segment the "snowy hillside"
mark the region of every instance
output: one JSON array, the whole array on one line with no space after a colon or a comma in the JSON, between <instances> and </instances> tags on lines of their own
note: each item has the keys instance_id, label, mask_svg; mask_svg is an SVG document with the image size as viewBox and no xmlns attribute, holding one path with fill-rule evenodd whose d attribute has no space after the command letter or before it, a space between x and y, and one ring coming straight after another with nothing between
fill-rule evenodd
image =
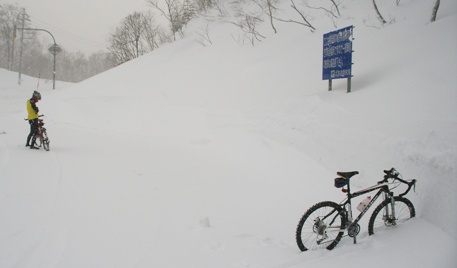
<instances>
[{"instance_id":1,"label":"snowy hillside","mask_svg":"<svg viewBox=\"0 0 457 268\"><path fill-rule=\"evenodd\" d=\"M344 80L334 81L334 91L327 91L327 82L321 80L322 35L335 29L332 22L325 14L314 12L311 18L317 29L314 33L297 24L277 23L278 33L274 34L267 23L259 28L267 38L253 47L235 42L241 31L232 24L201 18L187 27L185 38L78 84L58 84L54 91L51 83L40 82L39 89L43 97L38 106L43 114L51 141L51 152L24 148L29 126L25 121L25 103L37 86L37 78L25 77L22 86L17 85L17 74L0 69L0 267L266 267L395 267L455 267L457 263L457 211L454 206L457 202L457 50L457 1L442 0L436 23L429 23L432 1L401 1L401 5L379 5L393 23L380 27L370 1L344 0L337 28L355 25L352 90L348 95ZM361 171L352 181L355 188L368 187L382 178L382 170L395 167L406 179L418 179L416 191L406 196L416 205L417 217L389 232L368 236L367 221L363 222L357 245L345 237L334 250L300 252L295 243L295 228L301 216L311 205L324 200L341 201L345 196L332 185L336 171ZM283 0L278 15L286 17L297 16ZM202 46L200 37L206 26L213 45Z\"/></svg>"}]
</instances>

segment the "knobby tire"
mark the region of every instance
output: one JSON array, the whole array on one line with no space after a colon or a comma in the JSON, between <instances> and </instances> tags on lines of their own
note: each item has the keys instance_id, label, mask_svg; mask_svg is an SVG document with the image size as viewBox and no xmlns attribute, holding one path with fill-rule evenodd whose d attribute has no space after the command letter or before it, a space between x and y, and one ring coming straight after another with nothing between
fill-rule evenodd
<instances>
[{"instance_id":1,"label":"knobby tire","mask_svg":"<svg viewBox=\"0 0 457 268\"><path fill-rule=\"evenodd\" d=\"M49 151L50 147L49 146L49 140L47 134L45 130L43 130L42 134L43 138L42 145L43 143L43 148L47 151Z\"/></svg>"}]
</instances>

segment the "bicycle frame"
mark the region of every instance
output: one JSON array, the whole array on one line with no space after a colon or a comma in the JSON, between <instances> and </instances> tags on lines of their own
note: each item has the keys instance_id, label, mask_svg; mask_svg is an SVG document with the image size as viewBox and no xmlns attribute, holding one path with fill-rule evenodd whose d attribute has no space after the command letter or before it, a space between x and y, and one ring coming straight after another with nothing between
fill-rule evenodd
<instances>
[{"instance_id":1,"label":"bicycle frame","mask_svg":"<svg viewBox=\"0 0 457 268\"><path fill-rule=\"evenodd\" d=\"M40 141L41 143L43 140L43 133L42 135L44 127L43 126L44 124L42 119L38 119L38 122L36 132L37 137Z\"/></svg>"},{"instance_id":2,"label":"bicycle frame","mask_svg":"<svg viewBox=\"0 0 457 268\"><path fill-rule=\"evenodd\" d=\"M348 235L354 238L354 245L356 242L356 237L359 231L358 223L363 217L380 196L384 193L384 199L391 198L394 203L393 194L389 188L389 183L383 183L372 186L368 188L352 193L350 191L350 186L348 182L347 196L347 200L339 204L341 207L346 208L347 214L348 223L345 229L348 231ZM376 194L372 198L365 208L358 214L357 218L353 219L352 206L352 199L366 194L372 192L378 190ZM392 206L392 215L395 215L394 206ZM356 228L355 232L353 228Z\"/></svg>"},{"instance_id":3,"label":"bicycle frame","mask_svg":"<svg viewBox=\"0 0 457 268\"><path fill-rule=\"evenodd\" d=\"M385 195L385 200L386 198L390 198L394 197L388 186L388 183L381 183L383 184L376 185L356 192L351 194L349 191L349 185L348 188L348 192L347 199L344 203L340 204L340 205L344 207L347 206L348 208L349 213L348 218L351 223L358 223L365 214L378 198L383 192ZM373 197L363 211L362 210L354 221L353 222L352 208L352 204L351 200L356 197L361 196L376 190L379 189L378 191Z\"/></svg>"}]
</instances>

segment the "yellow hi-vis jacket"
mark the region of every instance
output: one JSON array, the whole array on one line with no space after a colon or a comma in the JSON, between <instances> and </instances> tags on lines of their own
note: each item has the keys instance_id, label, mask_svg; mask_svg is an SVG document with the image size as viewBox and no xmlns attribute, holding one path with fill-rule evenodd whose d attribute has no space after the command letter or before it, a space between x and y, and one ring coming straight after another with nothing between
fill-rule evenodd
<instances>
[{"instance_id":1,"label":"yellow hi-vis jacket","mask_svg":"<svg viewBox=\"0 0 457 268\"><path fill-rule=\"evenodd\" d=\"M35 103L30 100L27 100L26 105L28 113L28 120L38 119L37 118L39 117L38 114L39 109L36 107Z\"/></svg>"}]
</instances>

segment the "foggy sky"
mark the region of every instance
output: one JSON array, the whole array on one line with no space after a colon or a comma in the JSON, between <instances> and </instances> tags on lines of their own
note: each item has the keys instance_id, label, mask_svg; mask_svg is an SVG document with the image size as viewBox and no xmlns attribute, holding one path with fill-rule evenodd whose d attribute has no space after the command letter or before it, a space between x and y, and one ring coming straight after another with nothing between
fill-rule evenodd
<instances>
[{"instance_id":1,"label":"foggy sky","mask_svg":"<svg viewBox=\"0 0 457 268\"><path fill-rule=\"evenodd\" d=\"M136 11L141 11L151 9L144 0L3 0L3 4L12 4L16 3L21 7L25 7L27 12L31 17L31 27L44 29L49 31L54 35L57 44L70 52L75 52L79 51L89 54L101 50L106 51L108 36L120 23L123 18ZM40 38L44 43L48 42L52 45L52 39L49 34L41 33Z\"/></svg>"}]
</instances>

